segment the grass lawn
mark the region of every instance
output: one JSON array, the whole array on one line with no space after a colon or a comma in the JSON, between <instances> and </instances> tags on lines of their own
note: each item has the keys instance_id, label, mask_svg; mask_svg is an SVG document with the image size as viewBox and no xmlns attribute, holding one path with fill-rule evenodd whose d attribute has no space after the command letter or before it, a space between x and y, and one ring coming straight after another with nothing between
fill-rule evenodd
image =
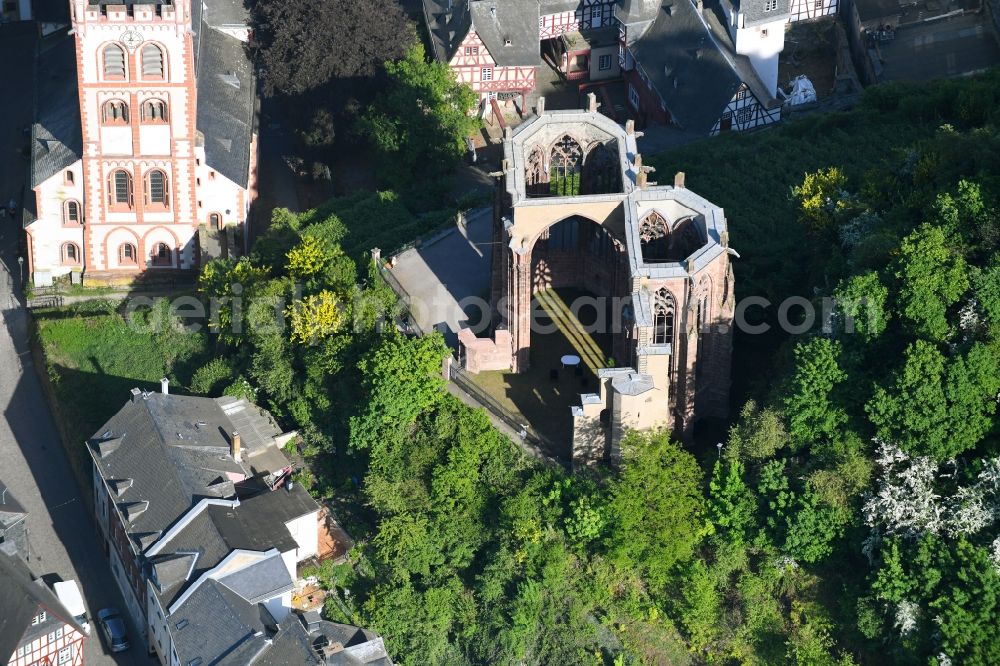
<instances>
[{"instance_id":1,"label":"grass lawn","mask_svg":"<svg viewBox=\"0 0 1000 666\"><path fill-rule=\"evenodd\" d=\"M81 441L88 438L125 404L130 389L159 390L162 376L171 379L171 390L186 388L197 368L213 357L206 334L184 332L167 325L155 332L148 330L149 318L138 313L132 326L123 317L115 303L106 301L91 302L60 308L35 310L33 314L40 343L46 359L46 368L59 404L59 414L67 433L78 434Z\"/></svg>"},{"instance_id":2,"label":"grass lawn","mask_svg":"<svg viewBox=\"0 0 1000 666\"><path fill-rule=\"evenodd\" d=\"M572 424L570 407L580 404L580 394L598 392L596 370L605 366L611 347L610 335L586 333L567 305L581 292L560 289L543 291L535 295L541 311L538 321L541 327L552 326L556 331L542 334L536 332L532 334L529 370L520 374L495 371L470 375L475 382L507 409L520 417L535 431L553 442L556 448L548 453L569 460L571 456ZM563 368L559 359L566 354L578 355L582 361L578 372L572 368Z\"/></svg>"}]
</instances>

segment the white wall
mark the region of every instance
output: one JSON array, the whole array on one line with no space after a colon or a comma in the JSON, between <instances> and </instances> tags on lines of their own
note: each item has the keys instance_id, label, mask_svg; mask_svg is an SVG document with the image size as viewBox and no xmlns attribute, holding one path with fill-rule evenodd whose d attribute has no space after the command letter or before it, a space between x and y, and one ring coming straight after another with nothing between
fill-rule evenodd
<instances>
[{"instance_id":1,"label":"white wall","mask_svg":"<svg viewBox=\"0 0 1000 666\"><path fill-rule=\"evenodd\" d=\"M166 622L166 614L160 605L152 582L147 579L147 605L148 633L150 646L153 647L161 664L168 666L169 656L173 651L171 639Z\"/></svg>"},{"instance_id":2,"label":"white wall","mask_svg":"<svg viewBox=\"0 0 1000 666\"><path fill-rule=\"evenodd\" d=\"M761 80L772 96L777 93L779 54L783 49L786 18L748 28L737 29L736 37L736 49L737 53L748 57Z\"/></svg>"},{"instance_id":3,"label":"white wall","mask_svg":"<svg viewBox=\"0 0 1000 666\"><path fill-rule=\"evenodd\" d=\"M298 563L317 554L318 550L318 533L319 529L318 516L318 511L316 511L286 523L287 528L298 545L295 555Z\"/></svg>"},{"instance_id":4,"label":"white wall","mask_svg":"<svg viewBox=\"0 0 1000 666\"><path fill-rule=\"evenodd\" d=\"M74 200L80 203L80 214L84 215L82 162L77 161L66 170L57 173L41 183L36 189L36 206L37 220L30 227L32 238L32 270L37 271L49 271L55 277L68 274L73 268L80 269L83 265L71 266L62 264L62 245L67 242L74 242L84 253L83 234L83 226L64 226L64 203L69 200ZM68 185L65 180L65 171L73 172L74 184Z\"/></svg>"}]
</instances>

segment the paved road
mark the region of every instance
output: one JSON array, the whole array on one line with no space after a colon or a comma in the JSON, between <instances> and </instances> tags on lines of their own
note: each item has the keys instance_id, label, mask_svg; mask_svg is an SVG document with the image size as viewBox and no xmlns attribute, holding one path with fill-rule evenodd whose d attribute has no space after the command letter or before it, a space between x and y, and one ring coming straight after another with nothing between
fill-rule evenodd
<instances>
[{"instance_id":1,"label":"paved road","mask_svg":"<svg viewBox=\"0 0 1000 666\"><path fill-rule=\"evenodd\" d=\"M885 68L879 80L888 81L913 81L956 76L981 70L1000 63L1000 49L986 14L968 14L904 27L897 29L895 40L880 45Z\"/></svg>"},{"instance_id":2,"label":"paved road","mask_svg":"<svg viewBox=\"0 0 1000 666\"><path fill-rule=\"evenodd\" d=\"M54 423L31 361L27 343L27 315L21 304L20 278L16 258L19 230L9 217L0 218L0 418L0 477L28 512L30 566L37 575L79 581L91 616L105 606L124 607L98 540L97 533L58 438ZM27 163L17 151L28 142L20 130L30 122L31 106L8 101L0 106L0 201L8 201L13 195L20 203ZM33 36L15 25L0 27L0 63L24 62L25 54L33 52ZM85 664L151 664L141 648L113 657L106 654L95 629L85 644ZM20 99L32 99L32 67L0 67L0 89L18 91Z\"/></svg>"}]
</instances>

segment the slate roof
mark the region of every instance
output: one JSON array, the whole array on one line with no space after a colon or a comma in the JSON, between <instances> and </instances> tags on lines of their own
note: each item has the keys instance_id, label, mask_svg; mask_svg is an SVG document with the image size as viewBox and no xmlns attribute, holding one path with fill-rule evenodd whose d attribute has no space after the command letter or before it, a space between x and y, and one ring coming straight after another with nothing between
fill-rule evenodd
<instances>
[{"instance_id":1,"label":"slate roof","mask_svg":"<svg viewBox=\"0 0 1000 666\"><path fill-rule=\"evenodd\" d=\"M732 54L723 31L712 31L689 0L665 0L653 24L631 48L636 59L664 101L673 119L685 130L707 134L721 115L725 107L745 81L762 104L772 100L746 57Z\"/></svg>"},{"instance_id":2,"label":"slate roof","mask_svg":"<svg viewBox=\"0 0 1000 666\"><path fill-rule=\"evenodd\" d=\"M433 54L438 61L449 62L454 55L459 45L468 33L471 25L471 18L468 8L468 3L464 0L453 1L451 10L448 9L448 0L423 0L423 9Z\"/></svg>"},{"instance_id":3,"label":"slate roof","mask_svg":"<svg viewBox=\"0 0 1000 666\"><path fill-rule=\"evenodd\" d=\"M208 22L202 22L196 41L197 71L196 75L198 100L196 125L204 143L207 165L238 185L245 186L249 182L250 150L256 122L256 105L255 82L252 65L243 42L209 26ZM211 13L214 7L227 7L213 2L206 15ZM230 12L224 10L224 17Z\"/></svg>"},{"instance_id":4,"label":"slate roof","mask_svg":"<svg viewBox=\"0 0 1000 666\"><path fill-rule=\"evenodd\" d=\"M246 27L250 21L250 13L241 0L204 0L204 6L201 16L203 21L212 27ZM194 0L194 3L201 4L201 0Z\"/></svg>"},{"instance_id":5,"label":"slate roof","mask_svg":"<svg viewBox=\"0 0 1000 666\"><path fill-rule=\"evenodd\" d=\"M168 627L173 639L174 648L181 664L188 664L200 656L203 664L235 664L243 665L250 662L245 656L258 653L267 647L267 625L273 622L262 606L248 602L217 580L207 579L200 584L177 610L167 618Z\"/></svg>"},{"instance_id":6,"label":"slate roof","mask_svg":"<svg viewBox=\"0 0 1000 666\"><path fill-rule=\"evenodd\" d=\"M488 49L498 66L536 66L540 64L539 20L539 9L538 0L470 0L469 5L472 27Z\"/></svg>"},{"instance_id":7,"label":"slate roof","mask_svg":"<svg viewBox=\"0 0 1000 666\"><path fill-rule=\"evenodd\" d=\"M81 159L82 153L82 138L80 122L74 38L64 37L53 47L39 55L37 66L37 86L35 108L35 122L32 128L30 181L33 188Z\"/></svg>"},{"instance_id":8,"label":"slate roof","mask_svg":"<svg viewBox=\"0 0 1000 666\"><path fill-rule=\"evenodd\" d=\"M292 590L294 586L294 582L291 577L280 554L276 553L271 556L247 567L218 579L218 581L250 603L258 603Z\"/></svg>"},{"instance_id":9,"label":"slate roof","mask_svg":"<svg viewBox=\"0 0 1000 666\"><path fill-rule=\"evenodd\" d=\"M221 536L231 548L262 551L273 547L284 553L296 548L297 544L284 524L294 519L319 510L319 506L303 488L297 486L292 493L282 489L264 493L242 501L239 507L232 509L217 506L209 507L208 512Z\"/></svg>"},{"instance_id":10,"label":"slate roof","mask_svg":"<svg viewBox=\"0 0 1000 666\"><path fill-rule=\"evenodd\" d=\"M29 642L38 636L42 636L65 624L69 624L82 634L84 633L51 590L34 577L27 565L17 557L0 550L0 663L6 663L22 642ZM34 627L31 620L39 613L39 607L46 611L47 619Z\"/></svg>"},{"instance_id":11,"label":"slate roof","mask_svg":"<svg viewBox=\"0 0 1000 666\"><path fill-rule=\"evenodd\" d=\"M372 632L356 627L308 618L292 613L280 622L278 633L274 636L271 649L265 652L254 662L254 666L285 666L289 664L312 664L332 666L392 666L392 662L387 653L382 638ZM338 641L344 649L332 652L324 658L319 653L324 644L328 645Z\"/></svg>"},{"instance_id":12,"label":"slate roof","mask_svg":"<svg viewBox=\"0 0 1000 666\"><path fill-rule=\"evenodd\" d=\"M790 2L779 0L776 8L770 11L766 11L766 8L768 0L735 0L737 11L744 15L744 26L749 27L756 25L780 20L787 19L790 13Z\"/></svg>"},{"instance_id":13,"label":"slate roof","mask_svg":"<svg viewBox=\"0 0 1000 666\"><path fill-rule=\"evenodd\" d=\"M615 13L616 17L623 23L628 24L637 24L654 20L660 8L661 0L620 0L616 4ZM633 36L631 34L628 39L633 40Z\"/></svg>"},{"instance_id":14,"label":"slate roof","mask_svg":"<svg viewBox=\"0 0 1000 666\"><path fill-rule=\"evenodd\" d=\"M270 440L281 432L263 410L244 402L188 396L138 393L90 439L89 447L96 469L114 490L111 498L123 512L127 509L134 515L125 526L127 533L144 549L202 498L231 498L236 495L233 482L263 471L252 454L259 449L271 448L262 458L287 462ZM229 454L229 436L236 427L227 412L241 414L253 425L240 430L244 462L238 463ZM143 501L148 503L141 512L135 513Z\"/></svg>"}]
</instances>

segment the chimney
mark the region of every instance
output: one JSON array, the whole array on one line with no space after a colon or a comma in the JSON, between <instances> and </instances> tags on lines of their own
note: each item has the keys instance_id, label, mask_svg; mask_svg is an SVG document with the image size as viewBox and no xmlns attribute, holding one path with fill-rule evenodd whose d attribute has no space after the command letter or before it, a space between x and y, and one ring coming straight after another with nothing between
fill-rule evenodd
<instances>
[{"instance_id":1,"label":"chimney","mask_svg":"<svg viewBox=\"0 0 1000 666\"><path fill-rule=\"evenodd\" d=\"M543 116L545 109L545 100L544 96L540 96L536 104L536 114L539 116Z\"/></svg>"},{"instance_id":2,"label":"chimney","mask_svg":"<svg viewBox=\"0 0 1000 666\"><path fill-rule=\"evenodd\" d=\"M680 189L685 189L685 173L680 171L675 174L674 183L674 187Z\"/></svg>"},{"instance_id":3,"label":"chimney","mask_svg":"<svg viewBox=\"0 0 1000 666\"><path fill-rule=\"evenodd\" d=\"M231 444L230 448L231 456L235 461L239 462L241 453L241 437L238 431L234 430L231 435Z\"/></svg>"},{"instance_id":4,"label":"chimney","mask_svg":"<svg viewBox=\"0 0 1000 666\"><path fill-rule=\"evenodd\" d=\"M587 110L592 113L598 112L598 105L596 95L593 91L587 94L587 104L588 102Z\"/></svg>"},{"instance_id":5,"label":"chimney","mask_svg":"<svg viewBox=\"0 0 1000 666\"><path fill-rule=\"evenodd\" d=\"M139 402L141 398L141 390L138 388L134 388L130 391L131 397L131 402L135 403Z\"/></svg>"},{"instance_id":6,"label":"chimney","mask_svg":"<svg viewBox=\"0 0 1000 666\"><path fill-rule=\"evenodd\" d=\"M169 379L165 377L161 379L161 393L164 395L169 395Z\"/></svg>"}]
</instances>

